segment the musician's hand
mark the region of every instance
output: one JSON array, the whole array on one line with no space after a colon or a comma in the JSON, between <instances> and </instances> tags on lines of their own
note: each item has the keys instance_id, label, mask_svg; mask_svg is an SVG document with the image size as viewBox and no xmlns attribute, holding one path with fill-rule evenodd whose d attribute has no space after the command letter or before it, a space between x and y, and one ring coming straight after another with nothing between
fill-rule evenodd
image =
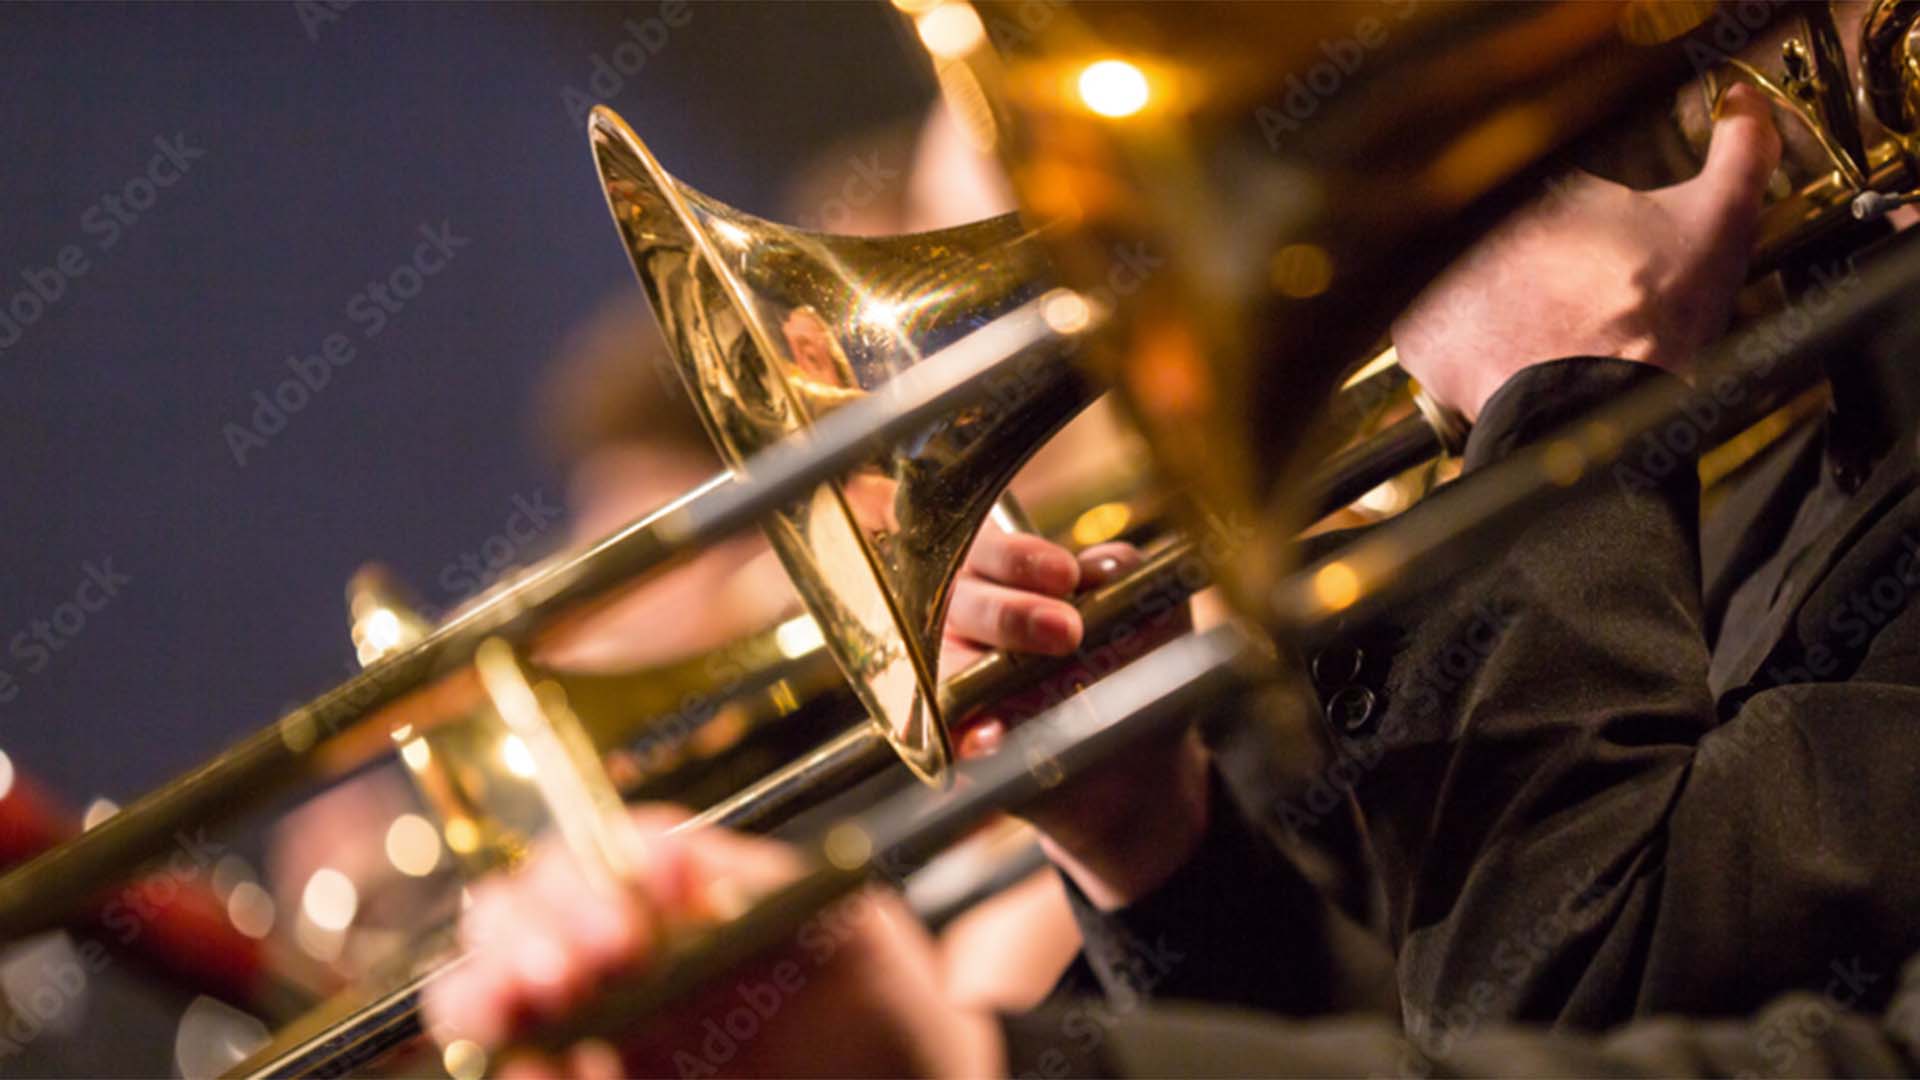
<instances>
[{"instance_id":1,"label":"musician's hand","mask_svg":"<svg viewBox=\"0 0 1920 1080\"><path fill-rule=\"evenodd\" d=\"M875 889L828 908L802 928L791 945L718 982L677 1009L602 1042L581 1044L559 1057L519 1055L502 1063L501 1076L980 1076L1005 1070L998 1027L987 1014L954 1009L941 998L932 943L895 894ZM544 844L517 876L481 882L459 928L470 958L427 989L423 1005L429 1032L443 1045L462 1038L491 1049L577 1005L611 977L640 973L656 959L667 939L730 916L748 900L798 877L802 862L782 843L709 829L669 837L664 832L687 815L656 805L634 811L621 843L636 871L624 891L599 890L559 844Z\"/></svg>"},{"instance_id":2,"label":"musician's hand","mask_svg":"<svg viewBox=\"0 0 1920 1080\"><path fill-rule=\"evenodd\" d=\"M1763 96L1742 83L1725 94L1705 166L1692 180L1650 192L1639 192L1583 174L1571 178L1483 239L1430 286L1392 329L1400 362L1434 397L1474 420L1496 389L1524 367L1570 356L1612 356L1680 370L1724 331L1753 246L1764 187L1780 156L1780 141Z\"/></svg>"},{"instance_id":3,"label":"musician's hand","mask_svg":"<svg viewBox=\"0 0 1920 1080\"><path fill-rule=\"evenodd\" d=\"M1195 730L1189 730L1130 749L1102 770L1073 781L1022 813L1041 830L1048 853L1097 905L1118 908L1151 890L1182 864L1206 827L1208 755ZM993 648L1065 657L1081 647L1086 629L1068 597L1122 577L1140 565L1142 554L1129 544L1099 544L1075 556L1062 547L1031 535L1009 534L990 524L976 538L950 605L941 664L943 678ZM1012 727L1135 656L1192 628L1186 604L1144 607L1124 645L1086 652L1069 672L1047 681L1035 692L956 720L954 739L962 759L993 752Z\"/></svg>"}]
</instances>

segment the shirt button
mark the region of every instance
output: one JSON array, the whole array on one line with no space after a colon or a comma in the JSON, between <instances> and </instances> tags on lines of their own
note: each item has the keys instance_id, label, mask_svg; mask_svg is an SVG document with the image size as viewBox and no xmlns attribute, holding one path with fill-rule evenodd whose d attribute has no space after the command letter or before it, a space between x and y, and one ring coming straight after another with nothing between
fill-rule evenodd
<instances>
[{"instance_id":1,"label":"shirt button","mask_svg":"<svg viewBox=\"0 0 1920 1080\"><path fill-rule=\"evenodd\" d=\"M1335 645L1316 653L1310 662L1310 673L1314 684L1324 692L1333 687L1342 687L1354 681L1360 673L1365 661L1365 652L1358 647Z\"/></svg>"},{"instance_id":2,"label":"shirt button","mask_svg":"<svg viewBox=\"0 0 1920 1080\"><path fill-rule=\"evenodd\" d=\"M1376 710L1376 697L1371 690L1363 686L1349 685L1337 692L1326 702L1325 713L1328 720L1343 734L1350 736L1362 734L1370 725Z\"/></svg>"}]
</instances>

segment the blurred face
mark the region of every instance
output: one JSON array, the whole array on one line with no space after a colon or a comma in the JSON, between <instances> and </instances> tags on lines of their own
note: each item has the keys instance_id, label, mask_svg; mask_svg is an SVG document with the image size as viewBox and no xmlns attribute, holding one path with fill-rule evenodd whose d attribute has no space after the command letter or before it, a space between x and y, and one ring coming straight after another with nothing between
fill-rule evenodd
<instances>
[{"instance_id":1,"label":"blurred face","mask_svg":"<svg viewBox=\"0 0 1920 1080\"><path fill-rule=\"evenodd\" d=\"M636 587L584 622L563 641L542 654L541 660L566 670L624 671L672 660L710 649L768 626L794 610L798 601L761 534L750 532L708 549L690 561ZM718 469L712 458L673 448L625 442L593 453L576 468L571 485L575 542L596 540L674 499L713 476Z\"/></svg>"}]
</instances>

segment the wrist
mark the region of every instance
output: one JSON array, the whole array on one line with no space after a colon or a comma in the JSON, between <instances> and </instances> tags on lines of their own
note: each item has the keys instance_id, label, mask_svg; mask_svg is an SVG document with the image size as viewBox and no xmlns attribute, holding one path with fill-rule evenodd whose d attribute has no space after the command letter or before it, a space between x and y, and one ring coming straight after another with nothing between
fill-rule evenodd
<instances>
[{"instance_id":1,"label":"wrist","mask_svg":"<svg viewBox=\"0 0 1920 1080\"><path fill-rule=\"evenodd\" d=\"M1006 1039L997 1017L988 1012L964 1008L955 1014L950 1030L951 1038L940 1060L931 1063L931 1074L941 1080L976 1080L1005 1077L1011 1074Z\"/></svg>"},{"instance_id":2,"label":"wrist","mask_svg":"<svg viewBox=\"0 0 1920 1080\"><path fill-rule=\"evenodd\" d=\"M1125 812L1109 814L1094 827L1067 831L1053 828L1042 834L1042 844L1049 857L1100 911L1111 911L1126 906L1153 891L1187 863L1209 827L1211 780L1208 754L1196 731L1188 730L1170 751L1174 763L1163 794L1145 791L1124 803Z\"/></svg>"}]
</instances>

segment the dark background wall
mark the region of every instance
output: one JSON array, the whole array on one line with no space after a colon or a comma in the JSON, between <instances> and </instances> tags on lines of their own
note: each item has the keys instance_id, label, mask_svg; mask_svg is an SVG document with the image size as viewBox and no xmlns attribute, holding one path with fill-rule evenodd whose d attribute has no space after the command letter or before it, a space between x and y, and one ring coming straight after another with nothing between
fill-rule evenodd
<instances>
[{"instance_id":1,"label":"dark background wall","mask_svg":"<svg viewBox=\"0 0 1920 1080\"><path fill-rule=\"evenodd\" d=\"M341 586L362 560L387 559L437 603L448 603L442 571L504 531L517 499L560 501L561 485L529 446L529 394L565 331L611 293L633 289L564 90L610 101L682 178L734 204L768 213L785 174L838 135L915 112L929 84L894 14L881 3L692 4L677 25L648 29L646 64L606 96L590 86L597 66L662 10L650 2L586 7L379 5L9 6L0 51L0 308L36 314L28 326L0 325L0 459L8 464L0 494L0 699L0 750L80 804L98 793L125 802L348 673ZM330 334L351 342L355 356L237 463L226 425L253 428L256 399L291 377L287 356L317 354ZM361 291L409 262L426 224L466 242L376 334ZM79 626L73 604L90 569L129 578ZM162 137L189 166L172 184L145 186ZM7 303L37 281L55 300Z\"/></svg>"}]
</instances>

